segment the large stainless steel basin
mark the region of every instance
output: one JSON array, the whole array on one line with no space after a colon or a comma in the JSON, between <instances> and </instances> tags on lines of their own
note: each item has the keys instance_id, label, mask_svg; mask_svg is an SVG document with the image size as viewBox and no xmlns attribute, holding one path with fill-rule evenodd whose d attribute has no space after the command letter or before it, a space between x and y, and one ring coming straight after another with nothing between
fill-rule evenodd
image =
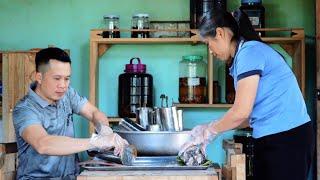
<instances>
[{"instance_id":1,"label":"large stainless steel basin","mask_svg":"<svg viewBox=\"0 0 320 180\"><path fill-rule=\"evenodd\" d=\"M118 133L121 137L125 139L131 144L135 145L137 149L139 155L154 156L168 156L172 155L174 156L178 155L178 153L181 147L184 143L190 139L189 131L172 132L166 131L160 131L156 132L152 131L123 131L115 130L114 132Z\"/></svg>"}]
</instances>

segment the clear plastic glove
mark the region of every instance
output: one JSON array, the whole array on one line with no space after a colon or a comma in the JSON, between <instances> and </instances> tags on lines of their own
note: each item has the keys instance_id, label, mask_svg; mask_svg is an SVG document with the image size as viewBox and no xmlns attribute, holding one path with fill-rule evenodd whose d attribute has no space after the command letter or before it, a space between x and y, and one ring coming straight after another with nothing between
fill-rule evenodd
<instances>
[{"instance_id":1,"label":"clear plastic glove","mask_svg":"<svg viewBox=\"0 0 320 180\"><path fill-rule=\"evenodd\" d=\"M98 123L95 128L98 134L101 135L108 135L113 133L113 130L107 125L101 124L103 123Z\"/></svg>"},{"instance_id":2,"label":"clear plastic glove","mask_svg":"<svg viewBox=\"0 0 320 180\"><path fill-rule=\"evenodd\" d=\"M122 138L117 134L115 134L114 141L114 155L118 156L122 156L125 147L129 146L129 144L126 140Z\"/></svg>"},{"instance_id":3,"label":"clear plastic glove","mask_svg":"<svg viewBox=\"0 0 320 180\"><path fill-rule=\"evenodd\" d=\"M212 130L213 127L215 122L211 122L213 123L199 125L193 128L190 132L191 140L182 145L180 152L179 150L179 155L182 154L188 149L192 146L200 146L202 151L202 152L206 153L206 148L210 141L214 140L218 133Z\"/></svg>"},{"instance_id":4,"label":"clear plastic glove","mask_svg":"<svg viewBox=\"0 0 320 180\"><path fill-rule=\"evenodd\" d=\"M112 134L105 135L97 134L93 134L91 138L90 139L90 149L109 150L112 148L114 148L114 154L117 155L121 155L123 152L124 147L128 146L129 145L127 141L119 136L119 135L115 133L110 133Z\"/></svg>"}]
</instances>

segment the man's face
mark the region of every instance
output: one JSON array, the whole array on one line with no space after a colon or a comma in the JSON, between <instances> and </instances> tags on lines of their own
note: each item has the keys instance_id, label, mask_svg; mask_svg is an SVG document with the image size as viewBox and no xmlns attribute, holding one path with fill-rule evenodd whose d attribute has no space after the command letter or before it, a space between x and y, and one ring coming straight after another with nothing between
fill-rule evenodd
<instances>
[{"instance_id":1,"label":"man's face","mask_svg":"<svg viewBox=\"0 0 320 180\"><path fill-rule=\"evenodd\" d=\"M36 76L36 79L38 83L37 86L36 91L39 95L50 103L50 104L62 98L67 90L70 82L71 71L71 67L70 63L57 61L58 60L49 60L49 65L46 72L42 73L38 72Z\"/></svg>"}]
</instances>

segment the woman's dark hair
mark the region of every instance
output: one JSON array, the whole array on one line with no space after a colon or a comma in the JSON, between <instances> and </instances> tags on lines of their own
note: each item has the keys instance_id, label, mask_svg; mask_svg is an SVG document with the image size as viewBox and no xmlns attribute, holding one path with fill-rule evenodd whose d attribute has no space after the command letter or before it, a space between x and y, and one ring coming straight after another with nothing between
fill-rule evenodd
<instances>
[{"instance_id":1,"label":"woman's dark hair","mask_svg":"<svg viewBox=\"0 0 320 180\"><path fill-rule=\"evenodd\" d=\"M35 61L36 67L36 72L40 72L40 68L39 67L43 65L48 65L50 60L50 59L54 59L62 62L66 62L71 64L71 60L68 54L63 50L59 48L54 47L51 47L43 49L36 53Z\"/></svg>"},{"instance_id":2,"label":"woman's dark hair","mask_svg":"<svg viewBox=\"0 0 320 180\"><path fill-rule=\"evenodd\" d=\"M230 13L224 10L216 10L210 11L203 16L199 28L201 37L215 37L216 35L216 28L220 27L221 28L226 27L230 29L233 33L234 35L232 39L235 40L239 40L241 36L242 37L247 41L252 40L261 41L261 37L257 34L252 26L250 21L246 13L239 9L235 11L234 11L233 15Z\"/></svg>"}]
</instances>

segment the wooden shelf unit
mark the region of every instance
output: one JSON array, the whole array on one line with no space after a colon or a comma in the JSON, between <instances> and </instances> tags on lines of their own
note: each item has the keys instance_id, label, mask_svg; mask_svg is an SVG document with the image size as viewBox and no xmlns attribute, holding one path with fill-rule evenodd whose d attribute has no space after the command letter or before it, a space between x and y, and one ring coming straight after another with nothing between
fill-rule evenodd
<instances>
[{"instance_id":1,"label":"wooden shelf unit","mask_svg":"<svg viewBox=\"0 0 320 180\"><path fill-rule=\"evenodd\" d=\"M104 38L103 39L101 35L104 29L95 29L90 31L90 66L89 75L90 83L89 98L90 102L96 105L97 96L98 84L98 76L97 78L98 70L98 60L112 45L121 44L196 44L201 43L201 40L197 30L190 30L191 33L196 34L188 38ZM267 43L276 43L280 45L291 56L293 60L293 70L296 76L301 89L303 94L305 94L305 55L304 32L303 28L270 28L268 29L256 29L257 31L276 32L282 31L291 33L290 35L285 37L263 37L262 40ZM212 90L213 86L213 63L214 59L212 55L208 52L208 58L207 62L208 70L208 82L207 86L208 90L208 104L174 104L181 108L229 108L233 105L229 104L213 104L213 94ZM90 132L93 132L93 127L90 123Z\"/></svg>"}]
</instances>

